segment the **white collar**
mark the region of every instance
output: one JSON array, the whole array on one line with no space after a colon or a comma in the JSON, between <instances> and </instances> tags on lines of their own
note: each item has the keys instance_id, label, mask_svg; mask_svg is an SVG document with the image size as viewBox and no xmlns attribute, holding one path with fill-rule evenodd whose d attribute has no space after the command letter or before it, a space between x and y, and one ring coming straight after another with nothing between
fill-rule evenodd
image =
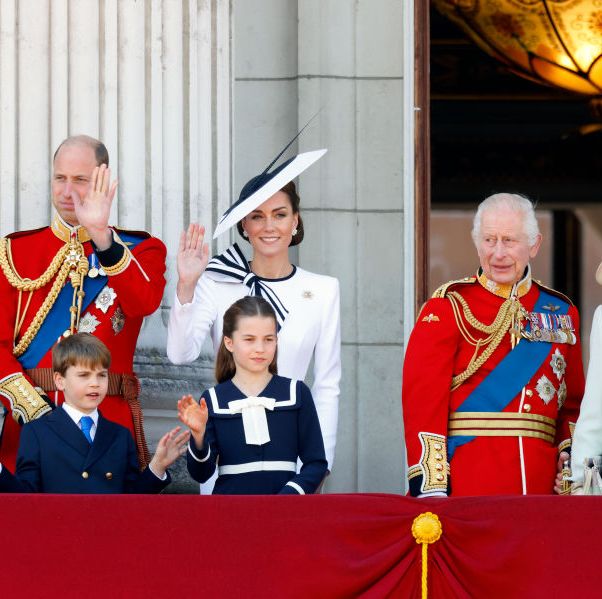
<instances>
[{"instance_id":1,"label":"white collar","mask_svg":"<svg viewBox=\"0 0 602 599\"><path fill-rule=\"evenodd\" d=\"M79 426L80 419L84 416L88 416L92 418L95 427L98 425L99 413L96 408L92 413L87 414L70 405L65 402L62 404L62 408L64 409L75 424Z\"/></svg>"}]
</instances>

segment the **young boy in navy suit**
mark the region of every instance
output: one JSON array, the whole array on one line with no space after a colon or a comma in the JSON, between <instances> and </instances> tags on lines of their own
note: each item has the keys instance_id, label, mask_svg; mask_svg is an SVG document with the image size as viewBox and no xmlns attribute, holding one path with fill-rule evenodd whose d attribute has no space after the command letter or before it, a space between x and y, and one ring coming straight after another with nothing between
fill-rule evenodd
<instances>
[{"instance_id":1,"label":"young boy in navy suit","mask_svg":"<svg viewBox=\"0 0 602 599\"><path fill-rule=\"evenodd\" d=\"M134 441L128 429L104 418L97 408L108 392L108 371L111 360L110 352L100 340L88 333L79 333L63 339L53 350L53 368L56 387L64 393L65 403L48 414L25 425L21 433L15 475L0 465L0 492L88 493L93 494L138 493L156 493L168 485L171 479L166 469L186 450L189 432L179 433L180 428L176 427L163 436L148 467L140 472Z\"/></svg>"}]
</instances>

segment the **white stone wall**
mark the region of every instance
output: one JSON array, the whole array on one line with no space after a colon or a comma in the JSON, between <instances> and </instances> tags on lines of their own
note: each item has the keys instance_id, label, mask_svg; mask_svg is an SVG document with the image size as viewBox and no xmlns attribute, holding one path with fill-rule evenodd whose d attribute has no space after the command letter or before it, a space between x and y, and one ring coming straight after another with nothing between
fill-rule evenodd
<instances>
[{"instance_id":1,"label":"white stone wall","mask_svg":"<svg viewBox=\"0 0 602 599\"><path fill-rule=\"evenodd\" d=\"M343 363L339 429L336 461L326 489L331 492L366 491L400 492L402 488L403 452L400 397L403 342L402 320L403 238L403 104L402 3L390 0L234 0L234 186L237 191L318 110L322 111L298 140L299 151L327 147L327 155L300 177L301 208L306 228L305 240L298 250L298 262L303 268L338 277L341 282Z\"/></svg>"}]
</instances>

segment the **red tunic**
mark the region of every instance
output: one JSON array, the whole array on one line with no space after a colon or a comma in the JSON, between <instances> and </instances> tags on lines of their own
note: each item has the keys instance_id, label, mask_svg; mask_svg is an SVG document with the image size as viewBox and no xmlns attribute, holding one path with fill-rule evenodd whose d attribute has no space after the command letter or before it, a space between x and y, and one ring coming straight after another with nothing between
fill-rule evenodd
<instances>
[{"instance_id":1,"label":"red tunic","mask_svg":"<svg viewBox=\"0 0 602 599\"><path fill-rule=\"evenodd\" d=\"M510 334L506 333L501 343L481 368L456 389L451 391L452 378L466 369L475 351L475 346L468 343L462 335L448 297L434 297L423 306L409 340L404 363L402 394L404 422L410 481L410 491L412 495L439 490L455 496L536 493L551 494L553 490L559 445L563 448L570 444L569 422L576 422L584 387L584 381L579 334L579 316L576 308L571 304L569 311L577 338L577 344L550 343L550 352L523 390L514 397L503 411L509 413L546 416L556 424L555 442L539 438L511 436L477 436L471 441L457 448L449 464L450 478L445 477L445 459L449 417L494 368L511 350ZM505 299L488 290L475 277L451 285L447 291L459 292L478 321L489 326L493 321ZM540 287L534 282L530 287L527 280L520 302L527 311L532 310L540 293ZM419 466L424 460L425 432L434 435L430 442L431 455L441 461L437 471ZM544 376L553 384L552 396L538 387L538 383ZM436 473L444 486L438 489L433 487L426 478ZM468 324L467 331L477 339L487 337ZM567 366L562 367L556 352L560 353ZM555 371L552 357L554 353L556 362ZM532 343L523 338L519 343ZM563 381L566 386L566 399L564 393Z\"/></svg>"},{"instance_id":2,"label":"red tunic","mask_svg":"<svg viewBox=\"0 0 602 599\"><path fill-rule=\"evenodd\" d=\"M143 318L159 308L166 282L164 277L166 249L161 241L143 232L127 232L128 236L142 240L130 250L133 258L114 274L109 274L106 286L112 289L116 297L102 305L93 300L82 314L95 330L86 328L106 344L112 355L110 372L118 374L132 374L134 352ZM51 289L55 276L45 285L33 293L23 321L15 338L15 323L18 309L19 291L11 285L1 270L0 272L0 399L7 410L0 445L0 459L10 470L14 469L21 425L11 417L11 393L1 387L16 374L24 372L20 361L13 354L13 347L24 333ZM14 270L23 278L36 279L47 269L51 261L65 242L57 236L50 226L41 229L16 233L10 236L10 248ZM134 433L132 409L139 410L139 404L130 404L120 395L109 395L103 400L102 411L105 417L126 427ZM52 357L50 348L37 363L37 368L52 368ZM59 405L63 402L62 392L45 390L48 396ZM84 241L83 246L87 257L93 252L92 242ZM21 298L21 313L28 300L29 293L24 291ZM112 264L100 263L109 270ZM59 331L56 336L58 341L64 331ZM25 375L26 379L34 385L31 378ZM65 285L72 287L68 278ZM136 439L139 447L141 439Z\"/></svg>"}]
</instances>

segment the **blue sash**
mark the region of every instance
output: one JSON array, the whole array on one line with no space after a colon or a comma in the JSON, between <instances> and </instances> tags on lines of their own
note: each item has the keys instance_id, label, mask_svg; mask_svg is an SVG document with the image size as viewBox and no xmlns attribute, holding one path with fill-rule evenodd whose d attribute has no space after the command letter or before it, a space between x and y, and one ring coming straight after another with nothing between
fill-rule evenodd
<instances>
[{"instance_id":1,"label":"blue sash","mask_svg":"<svg viewBox=\"0 0 602 599\"><path fill-rule=\"evenodd\" d=\"M530 341L523 339L517 345L472 392L456 410L458 412L501 412L525 386L541 366L551 351L552 342ZM551 310L545 307L551 304L559 305L562 313L567 314L569 307L568 303L540 289L539 297L532 311L554 314ZM448 438L448 460L451 460L456 448L473 440L475 436L454 436Z\"/></svg>"},{"instance_id":2,"label":"blue sash","mask_svg":"<svg viewBox=\"0 0 602 599\"><path fill-rule=\"evenodd\" d=\"M56 300L42 324L37 334L27 349L18 359L24 369L35 368L57 340L70 327L71 321L70 308L73 298L73 288L68 280L58 295ZM83 290L85 294L82 304L82 315L89 306L96 298L108 281L108 276L99 276L95 278L85 277ZM119 238L131 248L136 247L144 238L136 237L119 231Z\"/></svg>"}]
</instances>

